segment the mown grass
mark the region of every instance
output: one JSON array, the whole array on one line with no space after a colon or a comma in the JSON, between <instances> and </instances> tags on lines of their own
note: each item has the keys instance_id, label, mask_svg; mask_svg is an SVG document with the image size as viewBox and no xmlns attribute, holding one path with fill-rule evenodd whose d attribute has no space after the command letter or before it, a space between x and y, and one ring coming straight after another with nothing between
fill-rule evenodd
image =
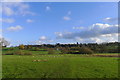
<instances>
[{"instance_id":1,"label":"mown grass","mask_svg":"<svg viewBox=\"0 0 120 80\"><path fill-rule=\"evenodd\" d=\"M118 78L118 58L114 57L89 57L85 55L77 55L71 54L68 54L64 55L32 55L28 56L10 55L3 55L3 61L2 65L3 71L3 78ZM38 62L31 62L34 60L44 60L42 59L47 59L47 61L45 62L42 61Z\"/></svg>"}]
</instances>

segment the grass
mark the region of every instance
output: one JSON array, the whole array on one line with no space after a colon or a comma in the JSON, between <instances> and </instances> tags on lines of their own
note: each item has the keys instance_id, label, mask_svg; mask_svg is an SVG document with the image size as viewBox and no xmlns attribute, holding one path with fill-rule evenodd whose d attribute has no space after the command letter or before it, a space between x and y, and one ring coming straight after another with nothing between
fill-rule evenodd
<instances>
[{"instance_id":1,"label":"grass","mask_svg":"<svg viewBox=\"0 0 120 80\"><path fill-rule=\"evenodd\" d=\"M35 55L42 54L48 54L48 51L34 51L24 50L20 50L23 52L30 52ZM3 50L2 53L2 54L6 54L8 52L13 53L19 50L9 50L11 51L7 50Z\"/></svg>"},{"instance_id":2,"label":"grass","mask_svg":"<svg viewBox=\"0 0 120 80\"><path fill-rule=\"evenodd\" d=\"M82 55L66 54L68 55L64 54L66 55L32 55L28 56L10 55L3 55L3 74L3 78L118 78L118 58L114 57L86 57L86 55ZM48 60L45 62L42 61L38 62L31 62L34 60L43 60L46 59ZM36 52L34 52L34 54L39 54Z\"/></svg>"}]
</instances>

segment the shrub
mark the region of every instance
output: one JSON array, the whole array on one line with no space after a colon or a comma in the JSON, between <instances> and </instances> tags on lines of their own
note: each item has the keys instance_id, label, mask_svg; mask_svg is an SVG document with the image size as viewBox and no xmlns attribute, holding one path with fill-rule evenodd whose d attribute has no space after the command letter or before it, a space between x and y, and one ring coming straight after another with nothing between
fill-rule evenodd
<instances>
[{"instance_id":1,"label":"shrub","mask_svg":"<svg viewBox=\"0 0 120 80\"><path fill-rule=\"evenodd\" d=\"M24 52L24 55L32 55L32 53L30 52Z\"/></svg>"},{"instance_id":2,"label":"shrub","mask_svg":"<svg viewBox=\"0 0 120 80\"><path fill-rule=\"evenodd\" d=\"M35 47L33 47L29 50L34 51L35 49Z\"/></svg>"},{"instance_id":3,"label":"shrub","mask_svg":"<svg viewBox=\"0 0 120 80\"><path fill-rule=\"evenodd\" d=\"M93 54L94 52L90 49L86 47L83 47L79 48L79 53L82 54Z\"/></svg>"},{"instance_id":4,"label":"shrub","mask_svg":"<svg viewBox=\"0 0 120 80\"><path fill-rule=\"evenodd\" d=\"M69 50L69 54L80 54L79 51L80 47L71 47Z\"/></svg>"},{"instance_id":5,"label":"shrub","mask_svg":"<svg viewBox=\"0 0 120 80\"><path fill-rule=\"evenodd\" d=\"M33 46L29 45L28 44L27 49L32 49L32 47Z\"/></svg>"},{"instance_id":6,"label":"shrub","mask_svg":"<svg viewBox=\"0 0 120 80\"><path fill-rule=\"evenodd\" d=\"M70 50L77 51L81 48L79 47L71 47Z\"/></svg>"},{"instance_id":7,"label":"shrub","mask_svg":"<svg viewBox=\"0 0 120 80\"><path fill-rule=\"evenodd\" d=\"M35 51L38 51L41 50L37 47L36 46Z\"/></svg>"},{"instance_id":8,"label":"shrub","mask_svg":"<svg viewBox=\"0 0 120 80\"><path fill-rule=\"evenodd\" d=\"M14 53L10 51L8 51L4 54L7 55L13 55Z\"/></svg>"},{"instance_id":9,"label":"shrub","mask_svg":"<svg viewBox=\"0 0 120 80\"><path fill-rule=\"evenodd\" d=\"M16 55L32 55L32 53L30 52L24 52L21 50L17 51L13 54Z\"/></svg>"},{"instance_id":10,"label":"shrub","mask_svg":"<svg viewBox=\"0 0 120 80\"><path fill-rule=\"evenodd\" d=\"M10 47L12 48L7 49L10 50L14 50L14 48Z\"/></svg>"},{"instance_id":11,"label":"shrub","mask_svg":"<svg viewBox=\"0 0 120 80\"><path fill-rule=\"evenodd\" d=\"M19 51L15 51L14 54L15 55L24 55L24 52L20 50Z\"/></svg>"},{"instance_id":12,"label":"shrub","mask_svg":"<svg viewBox=\"0 0 120 80\"><path fill-rule=\"evenodd\" d=\"M37 47L33 47L29 50L35 51L39 51L40 49Z\"/></svg>"},{"instance_id":13,"label":"shrub","mask_svg":"<svg viewBox=\"0 0 120 80\"><path fill-rule=\"evenodd\" d=\"M67 54L71 51L70 50L69 48L61 48L61 54Z\"/></svg>"},{"instance_id":14,"label":"shrub","mask_svg":"<svg viewBox=\"0 0 120 80\"><path fill-rule=\"evenodd\" d=\"M48 50L48 54L55 54L55 53L54 49L49 49L51 48L47 49Z\"/></svg>"},{"instance_id":15,"label":"shrub","mask_svg":"<svg viewBox=\"0 0 120 80\"><path fill-rule=\"evenodd\" d=\"M86 47L74 47L68 48L69 47L65 48L61 48L61 53L64 54L92 54L94 52L92 50Z\"/></svg>"}]
</instances>

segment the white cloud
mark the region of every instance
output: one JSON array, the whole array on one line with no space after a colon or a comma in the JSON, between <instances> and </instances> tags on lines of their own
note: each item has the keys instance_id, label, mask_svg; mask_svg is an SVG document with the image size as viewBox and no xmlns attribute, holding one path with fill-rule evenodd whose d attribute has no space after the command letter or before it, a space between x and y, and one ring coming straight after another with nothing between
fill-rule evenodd
<instances>
[{"instance_id":1,"label":"white cloud","mask_svg":"<svg viewBox=\"0 0 120 80\"><path fill-rule=\"evenodd\" d=\"M2 6L2 13L7 16L18 15L24 15L22 16L27 15L35 15L35 13L34 13L29 10L30 8L30 6L29 5L25 3L15 2L6 2L8 3L3 3Z\"/></svg>"},{"instance_id":2,"label":"white cloud","mask_svg":"<svg viewBox=\"0 0 120 80\"><path fill-rule=\"evenodd\" d=\"M70 15L71 15L71 11L68 11L66 16L63 17L63 19L67 21L71 20Z\"/></svg>"},{"instance_id":3,"label":"white cloud","mask_svg":"<svg viewBox=\"0 0 120 80\"><path fill-rule=\"evenodd\" d=\"M0 18L0 22L11 23L15 22L15 20L11 18Z\"/></svg>"},{"instance_id":4,"label":"white cloud","mask_svg":"<svg viewBox=\"0 0 120 80\"><path fill-rule=\"evenodd\" d=\"M110 20L112 18L108 17L106 18L104 19L106 20Z\"/></svg>"},{"instance_id":5,"label":"white cloud","mask_svg":"<svg viewBox=\"0 0 120 80\"><path fill-rule=\"evenodd\" d=\"M31 19L27 19L26 22L30 23L35 22Z\"/></svg>"},{"instance_id":6,"label":"white cloud","mask_svg":"<svg viewBox=\"0 0 120 80\"><path fill-rule=\"evenodd\" d=\"M51 10L50 6L46 6L46 10L48 11Z\"/></svg>"},{"instance_id":7,"label":"white cloud","mask_svg":"<svg viewBox=\"0 0 120 80\"><path fill-rule=\"evenodd\" d=\"M104 37L111 37L113 35L111 34L105 34L100 36Z\"/></svg>"},{"instance_id":8,"label":"white cloud","mask_svg":"<svg viewBox=\"0 0 120 80\"><path fill-rule=\"evenodd\" d=\"M71 20L71 18L67 16L64 16L63 19L67 21L70 20Z\"/></svg>"},{"instance_id":9,"label":"white cloud","mask_svg":"<svg viewBox=\"0 0 120 80\"><path fill-rule=\"evenodd\" d=\"M83 42L81 41L83 41L83 39L79 37L75 37L75 41Z\"/></svg>"},{"instance_id":10,"label":"white cloud","mask_svg":"<svg viewBox=\"0 0 120 80\"><path fill-rule=\"evenodd\" d=\"M43 42L38 40L38 41L33 42L37 45L39 45L43 44Z\"/></svg>"},{"instance_id":11,"label":"white cloud","mask_svg":"<svg viewBox=\"0 0 120 80\"><path fill-rule=\"evenodd\" d=\"M10 16L14 14L14 12L11 8L7 7L3 7L2 11L3 9L3 14L8 15L6 16Z\"/></svg>"},{"instance_id":12,"label":"white cloud","mask_svg":"<svg viewBox=\"0 0 120 80\"><path fill-rule=\"evenodd\" d=\"M47 37L46 36L42 36L41 35L40 40L45 41L47 40Z\"/></svg>"},{"instance_id":13,"label":"white cloud","mask_svg":"<svg viewBox=\"0 0 120 80\"><path fill-rule=\"evenodd\" d=\"M96 37L88 38L81 39L79 36L77 40L76 37L74 40L78 42L85 43L97 43L110 42L118 42L118 36L116 34L118 33L114 34L111 34L111 36L108 36L107 34L103 36Z\"/></svg>"},{"instance_id":14,"label":"white cloud","mask_svg":"<svg viewBox=\"0 0 120 80\"><path fill-rule=\"evenodd\" d=\"M89 28L86 28L83 30L76 32L56 32L55 34L57 35L57 39L66 39L78 41L83 42L99 42L97 43L108 41L108 42L111 41L117 41L118 40L118 36L115 34L118 34L118 25L111 25L107 24L95 23L97 24L92 24L94 25L87 27Z\"/></svg>"},{"instance_id":15,"label":"white cloud","mask_svg":"<svg viewBox=\"0 0 120 80\"><path fill-rule=\"evenodd\" d=\"M63 35L63 33L59 32L55 32L55 33L58 37L62 37Z\"/></svg>"},{"instance_id":16,"label":"white cloud","mask_svg":"<svg viewBox=\"0 0 120 80\"><path fill-rule=\"evenodd\" d=\"M77 42L86 43L95 43L93 42L98 43L102 43L103 41L99 38L95 37L97 38L95 38L83 39L79 37L75 38L76 43Z\"/></svg>"},{"instance_id":17,"label":"white cloud","mask_svg":"<svg viewBox=\"0 0 120 80\"><path fill-rule=\"evenodd\" d=\"M6 29L9 31L18 31L23 29L23 27L19 25L15 26L16 27L12 26Z\"/></svg>"},{"instance_id":18,"label":"white cloud","mask_svg":"<svg viewBox=\"0 0 120 80\"><path fill-rule=\"evenodd\" d=\"M89 39L91 42L100 43L104 42L102 39L98 38L91 38Z\"/></svg>"},{"instance_id":19,"label":"white cloud","mask_svg":"<svg viewBox=\"0 0 120 80\"><path fill-rule=\"evenodd\" d=\"M120 18L114 18L108 17L102 20L105 20L103 21L110 23L114 23L118 22L118 19Z\"/></svg>"},{"instance_id":20,"label":"white cloud","mask_svg":"<svg viewBox=\"0 0 120 80\"><path fill-rule=\"evenodd\" d=\"M37 45L48 43L52 42L54 41L50 39L45 36L42 36L38 39L40 40L35 41L35 44L39 44Z\"/></svg>"},{"instance_id":21,"label":"white cloud","mask_svg":"<svg viewBox=\"0 0 120 80\"><path fill-rule=\"evenodd\" d=\"M73 27L73 29L84 29L84 27Z\"/></svg>"}]
</instances>

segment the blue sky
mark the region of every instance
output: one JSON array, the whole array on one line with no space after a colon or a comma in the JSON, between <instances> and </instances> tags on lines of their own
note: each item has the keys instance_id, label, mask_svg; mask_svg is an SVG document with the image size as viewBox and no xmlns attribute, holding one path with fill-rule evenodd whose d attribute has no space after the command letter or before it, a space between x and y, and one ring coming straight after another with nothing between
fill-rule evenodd
<instances>
[{"instance_id":1,"label":"blue sky","mask_svg":"<svg viewBox=\"0 0 120 80\"><path fill-rule=\"evenodd\" d=\"M117 17L118 9L118 3L116 2L48 2L22 2L19 2L15 3L3 3L2 6L2 17L0 20L2 23L2 25L3 37L10 41L11 45L28 44L34 44L53 43L58 43L56 42L65 43L77 43L75 42L84 43L95 42L99 43L104 42L113 42L118 40L117 35L117 30L118 24L117 26L117 21L118 15Z\"/></svg>"}]
</instances>

